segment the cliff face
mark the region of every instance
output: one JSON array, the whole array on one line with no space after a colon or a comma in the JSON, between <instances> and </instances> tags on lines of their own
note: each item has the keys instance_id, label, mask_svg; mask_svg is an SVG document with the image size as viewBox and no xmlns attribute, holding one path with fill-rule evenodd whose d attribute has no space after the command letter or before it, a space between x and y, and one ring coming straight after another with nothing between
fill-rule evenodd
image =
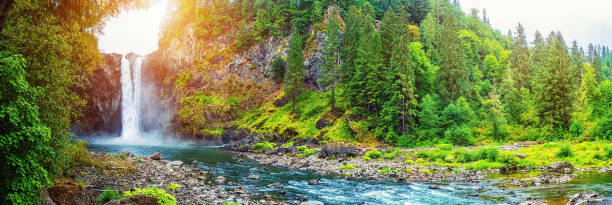
<instances>
[{"instance_id":1,"label":"cliff face","mask_svg":"<svg viewBox=\"0 0 612 205\"><path fill-rule=\"evenodd\" d=\"M89 83L86 85L85 90L87 97L87 104L83 112L83 116L76 130L76 134L81 135L90 135L94 133L102 133L112 135L119 135L121 128L121 84L120 80L121 70L121 60L122 56L119 54L103 54L104 62L100 67L94 70L92 74L88 78Z\"/></svg>"}]
</instances>

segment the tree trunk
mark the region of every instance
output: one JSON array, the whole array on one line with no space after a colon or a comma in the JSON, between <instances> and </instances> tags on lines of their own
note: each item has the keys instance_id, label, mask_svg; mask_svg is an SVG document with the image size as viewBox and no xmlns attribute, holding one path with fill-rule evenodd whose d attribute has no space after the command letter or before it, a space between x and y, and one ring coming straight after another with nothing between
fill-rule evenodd
<instances>
[{"instance_id":1,"label":"tree trunk","mask_svg":"<svg viewBox=\"0 0 612 205\"><path fill-rule=\"evenodd\" d=\"M332 87L331 94L331 109L333 113L335 109L335 87L336 86Z\"/></svg>"}]
</instances>

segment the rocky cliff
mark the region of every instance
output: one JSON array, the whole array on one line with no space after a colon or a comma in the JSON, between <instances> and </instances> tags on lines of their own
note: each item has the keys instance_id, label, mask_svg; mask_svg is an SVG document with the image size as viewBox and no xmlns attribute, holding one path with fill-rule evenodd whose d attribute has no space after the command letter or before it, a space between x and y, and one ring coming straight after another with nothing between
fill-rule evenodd
<instances>
[{"instance_id":1,"label":"rocky cliff","mask_svg":"<svg viewBox=\"0 0 612 205\"><path fill-rule=\"evenodd\" d=\"M93 71L93 72L88 78L88 83L85 87L85 91L87 98L87 103L83 112L83 116L77 126L75 131L77 135L90 135L96 133L111 135L119 135L121 128L121 84L120 80L121 70L121 61L122 55L118 54L103 54L104 61L102 65Z\"/></svg>"}]
</instances>

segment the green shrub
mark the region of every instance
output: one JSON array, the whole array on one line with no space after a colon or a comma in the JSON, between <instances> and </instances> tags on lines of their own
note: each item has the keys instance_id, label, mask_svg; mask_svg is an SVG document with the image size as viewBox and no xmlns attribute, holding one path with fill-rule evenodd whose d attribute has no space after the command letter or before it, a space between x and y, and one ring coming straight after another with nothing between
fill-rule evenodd
<instances>
[{"instance_id":1,"label":"green shrub","mask_svg":"<svg viewBox=\"0 0 612 205\"><path fill-rule=\"evenodd\" d=\"M288 141L290 142L287 142L281 145L281 147L287 148L292 147L294 146L294 142L292 141Z\"/></svg>"},{"instance_id":2,"label":"green shrub","mask_svg":"<svg viewBox=\"0 0 612 205\"><path fill-rule=\"evenodd\" d=\"M342 166L339 168L342 170L351 170L356 168L351 164L347 164Z\"/></svg>"},{"instance_id":3,"label":"green shrub","mask_svg":"<svg viewBox=\"0 0 612 205\"><path fill-rule=\"evenodd\" d=\"M420 158L416 160L417 165L422 166L427 166L430 164L423 159Z\"/></svg>"},{"instance_id":4,"label":"green shrub","mask_svg":"<svg viewBox=\"0 0 612 205\"><path fill-rule=\"evenodd\" d=\"M456 145L464 145L469 146L474 145L476 141L472 135L471 131L470 131L469 127L465 126L453 126L444 132L445 138L451 142Z\"/></svg>"},{"instance_id":5,"label":"green shrub","mask_svg":"<svg viewBox=\"0 0 612 205\"><path fill-rule=\"evenodd\" d=\"M286 64L284 60L279 56L274 59L271 70L272 72L271 77L277 82L282 82L284 78L286 69Z\"/></svg>"},{"instance_id":6,"label":"green shrub","mask_svg":"<svg viewBox=\"0 0 612 205\"><path fill-rule=\"evenodd\" d=\"M455 150L454 150L453 154L455 157L455 161L461 163L465 163L473 161L473 159L472 154L467 151L468 150L462 149L457 149Z\"/></svg>"},{"instance_id":7,"label":"green shrub","mask_svg":"<svg viewBox=\"0 0 612 205\"><path fill-rule=\"evenodd\" d=\"M299 146L295 149L297 149L297 151L303 152L308 149L306 146Z\"/></svg>"},{"instance_id":8,"label":"green shrub","mask_svg":"<svg viewBox=\"0 0 612 205\"><path fill-rule=\"evenodd\" d=\"M367 156L364 155L362 158L363 160L367 161L371 160L371 158Z\"/></svg>"},{"instance_id":9,"label":"green shrub","mask_svg":"<svg viewBox=\"0 0 612 205\"><path fill-rule=\"evenodd\" d=\"M485 147L475 150L477 159L480 160L488 160L492 162L496 161L499 152L498 148L490 147Z\"/></svg>"},{"instance_id":10,"label":"green shrub","mask_svg":"<svg viewBox=\"0 0 612 205\"><path fill-rule=\"evenodd\" d=\"M567 144L562 144L561 146L560 144L560 149L556 154L557 157L559 158L563 158L572 156L573 154L572 155L571 145Z\"/></svg>"},{"instance_id":11,"label":"green shrub","mask_svg":"<svg viewBox=\"0 0 612 205\"><path fill-rule=\"evenodd\" d=\"M406 159L405 162L407 165L413 165L414 163L414 161L410 159Z\"/></svg>"},{"instance_id":12,"label":"green shrub","mask_svg":"<svg viewBox=\"0 0 612 205\"><path fill-rule=\"evenodd\" d=\"M125 159L128 157L122 154L119 154L115 156L120 159Z\"/></svg>"},{"instance_id":13,"label":"green shrub","mask_svg":"<svg viewBox=\"0 0 612 205\"><path fill-rule=\"evenodd\" d=\"M436 146L441 150L449 151L453 149L453 145L451 144L440 144Z\"/></svg>"},{"instance_id":14,"label":"green shrub","mask_svg":"<svg viewBox=\"0 0 612 205\"><path fill-rule=\"evenodd\" d=\"M309 156L316 154L317 154L317 151L313 149L308 149L304 151L304 156L308 157Z\"/></svg>"},{"instance_id":15,"label":"green shrub","mask_svg":"<svg viewBox=\"0 0 612 205\"><path fill-rule=\"evenodd\" d=\"M431 174L431 170L429 169L424 169L420 171L424 174Z\"/></svg>"},{"instance_id":16,"label":"green shrub","mask_svg":"<svg viewBox=\"0 0 612 205\"><path fill-rule=\"evenodd\" d=\"M173 184L170 184L167 188L167 189L172 190L173 190L183 187L179 184L171 183Z\"/></svg>"},{"instance_id":17,"label":"green shrub","mask_svg":"<svg viewBox=\"0 0 612 205\"><path fill-rule=\"evenodd\" d=\"M389 168L384 168L380 170L380 173L383 174L393 171Z\"/></svg>"},{"instance_id":18,"label":"green shrub","mask_svg":"<svg viewBox=\"0 0 612 205\"><path fill-rule=\"evenodd\" d=\"M392 153L384 153L383 156L384 159L394 159L396 157L396 153L390 152Z\"/></svg>"},{"instance_id":19,"label":"green shrub","mask_svg":"<svg viewBox=\"0 0 612 205\"><path fill-rule=\"evenodd\" d=\"M383 154L379 150L375 149L373 149L365 153L365 156L370 157L368 158L375 159L380 158Z\"/></svg>"},{"instance_id":20,"label":"green shrub","mask_svg":"<svg viewBox=\"0 0 612 205\"><path fill-rule=\"evenodd\" d=\"M143 162L142 159L138 158L137 161L138 163L142 163Z\"/></svg>"},{"instance_id":21,"label":"green shrub","mask_svg":"<svg viewBox=\"0 0 612 205\"><path fill-rule=\"evenodd\" d=\"M163 190L159 188L152 188L148 187L150 188L141 189L137 188L133 191L127 191L123 193L123 196L127 198L140 194L148 195L157 198L160 205L176 205L177 203L175 197L167 193Z\"/></svg>"},{"instance_id":22,"label":"green shrub","mask_svg":"<svg viewBox=\"0 0 612 205\"><path fill-rule=\"evenodd\" d=\"M515 156L517 155L507 152L500 152L497 158L497 161L509 164L518 164L519 159Z\"/></svg>"},{"instance_id":23,"label":"green shrub","mask_svg":"<svg viewBox=\"0 0 612 205\"><path fill-rule=\"evenodd\" d=\"M473 163L465 165L465 169L470 170L477 170L492 169L496 169L504 165L505 164L503 164L499 162L493 162L486 160L480 160Z\"/></svg>"},{"instance_id":24,"label":"green shrub","mask_svg":"<svg viewBox=\"0 0 612 205\"><path fill-rule=\"evenodd\" d=\"M277 145L275 143L267 142L268 141L261 143L256 143L255 147L259 149L275 149L273 148Z\"/></svg>"},{"instance_id":25,"label":"green shrub","mask_svg":"<svg viewBox=\"0 0 612 205\"><path fill-rule=\"evenodd\" d=\"M223 202L222 205L241 205L237 202L233 202L225 201L227 202Z\"/></svg>"},{"instance_id":26,"label":"green shrub","mask_svg":"<svg viewBox=\"0 0 612 205\"><path fill-rule=\"evenodd\" d=\"M98 205L102 205L110 201L115 200L121 199L123 198L119 192L119 191L106 188L97 198L95 203Z\"/></svg>"},{"instance_id":27,"label":"green shrub","mask_svg":"<svg viewBox=\"0 0 612 205\"><path fill-rule=\"evenodd\" d=\"M607 145L609 146L605 146L605 148L604 148L608 159L612 159L612 145Z\"/></svg>"}]
</instances>

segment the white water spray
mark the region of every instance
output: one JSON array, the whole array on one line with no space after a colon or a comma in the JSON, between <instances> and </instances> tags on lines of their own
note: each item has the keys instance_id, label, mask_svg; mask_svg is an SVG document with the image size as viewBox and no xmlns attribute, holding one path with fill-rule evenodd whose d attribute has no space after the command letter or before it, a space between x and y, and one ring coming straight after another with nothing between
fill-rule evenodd
<instances>
[{"instance_id":1,"label":"white water spray","mask_svg":"<svg viewBox=\"0 0 612 205\"><path fill-rule=\"evenodd\" d=\"M141 72L142 58L138 56L132 70L130 63L126 56L123 56L121 63L121 76L122 102L121 100L122 124L121 139L125 142L129 142L133 143L137 142L140 135L140 117L141 95Z\"/></svg>"}]
</instances>

